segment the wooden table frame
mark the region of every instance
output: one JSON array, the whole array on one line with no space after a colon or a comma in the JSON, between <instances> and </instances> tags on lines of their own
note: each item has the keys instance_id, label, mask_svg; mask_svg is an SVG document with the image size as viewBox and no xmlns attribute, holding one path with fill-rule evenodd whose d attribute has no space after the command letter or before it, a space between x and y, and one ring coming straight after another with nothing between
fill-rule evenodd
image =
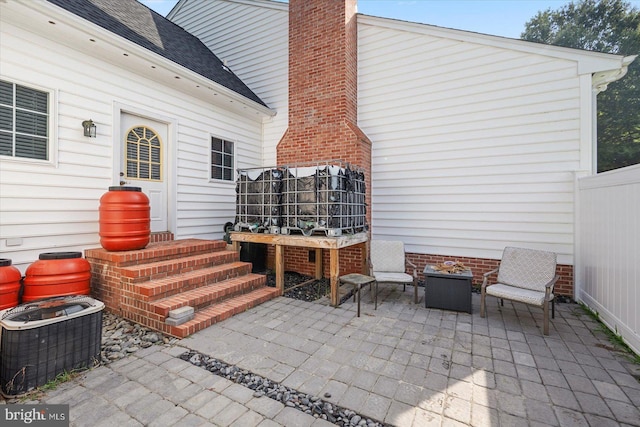
<instances>
[{"instance_id":1,"label":"wooden table frame","mask_svg":"<svg viewBox=\"0 0 640 427\"><path fill-rule=\"evenodd\" d=\"M336 237L289 235L241 232L230 232L230 236L234 250L239 251L241 242L248 242L275 245L275 264L276 286L283 295L284 291L284 246L301 247L315 249L315 278L320 280L323 276L322 249L329 249L330 255L331 305L335 307L339 304L339 253L340 249L356 245L360 245L363 263L362 273L367 275L367 251L368 233L364 232Z\"/></svg>"}]
</instances>

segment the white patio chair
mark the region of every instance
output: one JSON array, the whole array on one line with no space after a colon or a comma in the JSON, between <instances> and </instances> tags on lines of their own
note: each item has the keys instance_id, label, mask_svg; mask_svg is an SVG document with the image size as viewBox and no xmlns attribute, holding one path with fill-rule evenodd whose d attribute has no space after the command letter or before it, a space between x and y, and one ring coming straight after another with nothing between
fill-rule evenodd
<instances>
[{"instance_id":1,"label":"white patio chair","mask_svg":"<svg viewBox=\"0 0 640 427\"><path fill-rule=\"evenodd\" d=\"M540 307L544 310L543 331L545 335L549 335L549 304L552 304L552 317L555 317L554 299L553 288L559 277L556 273L556 254L552 252L512 247L505 247L499 268L485 273L481 290L481 317L485 317L485 300L487 295L495 296L500 299L502 305L506 299ZM489 276L497 272L497 283L489 285L488 280Z\"/></svg>"},{"instance_id":2,"label":"white patio chair","mask_svg":"<svg viewBox=\"0 0 640 427\"><path fill-rule=\"evenodd\" d=\"M417 266L405 259L405 253L403 241L370 240L370 264L371 274L376 280L376 289L378 283L390 283L403 284L403 291L406 291L406 284L413 284L414 288L414 300L417 305L418 300L417 285ZM406 264L414 269L412 275L406 273Z\"/></svg>"}]
</instances>

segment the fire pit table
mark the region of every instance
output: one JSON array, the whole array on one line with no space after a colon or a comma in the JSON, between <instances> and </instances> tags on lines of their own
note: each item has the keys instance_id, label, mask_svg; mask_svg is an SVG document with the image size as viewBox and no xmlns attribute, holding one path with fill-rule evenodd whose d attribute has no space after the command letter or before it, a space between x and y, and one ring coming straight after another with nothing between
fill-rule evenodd
<instances>
[{"instance_id":1,"label":"fire pit table","mask_svg":"<svg viewBox=\"0 0 640 427\"><path fill-rule=\"evenodd\" d=\"M472 313L472 306L471 302L472 292L472 281L473 275L471 270L449 273L434 270L431 266L427 265L424 270L425 280L425 307Z\"/></svg>"}]
</instances>

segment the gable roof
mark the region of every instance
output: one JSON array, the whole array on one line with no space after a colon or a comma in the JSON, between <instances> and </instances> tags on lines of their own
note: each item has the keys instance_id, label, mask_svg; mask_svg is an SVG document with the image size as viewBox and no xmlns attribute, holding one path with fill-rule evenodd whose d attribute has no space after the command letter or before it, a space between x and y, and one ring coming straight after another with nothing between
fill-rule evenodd
<instances>
[{"instance_id":1,"label":"gable roof","mask_svg":"<svg viewBox=\"0 0 640 427\"><path fill-rule=\"evenodd\" d=\"M135 0L47 0L47 1L163 57L266 107L267 105L250 89L210 50L199 39L164 17Z\"/></svg>"}]
</instances>

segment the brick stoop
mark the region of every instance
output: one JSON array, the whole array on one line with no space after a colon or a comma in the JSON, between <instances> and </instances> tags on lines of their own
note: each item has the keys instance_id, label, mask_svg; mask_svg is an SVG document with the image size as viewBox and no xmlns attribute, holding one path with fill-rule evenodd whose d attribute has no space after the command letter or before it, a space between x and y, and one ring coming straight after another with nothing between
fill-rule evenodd
<instances>
[{"instance_id":1,"label":"brick stoop","mask_svg":"<svg viewBox=\"0 0 640 427\"><path fill-rule=\"evenodd\" d=\"M227 243L220 240L185 239L185 240L151 242L146 248L134 251L110 252L102 248L85 250L85 257L91 265L92 279L92 296L104 302L106 309L125 318L166 334L182 338L280 295L279 290L266 286L266 276L251 273L251 264L239 261L239 252L227 250ZM195 309L195 315L193 319L176 326L167 324L166 319L170 311L189 305Z\"/></svg>"},{"instance_id":2,"label":"brick stoop","mask_svg":"<svg viewBox=\"0 0 640 427\"><path fill-rule=\"evenodd\" d=\"M165 232L154 232L150 233L150 243L153 243L167 241L173 241L174 239L173 233L167 231Z\"/></svg>"}]
</instances>

